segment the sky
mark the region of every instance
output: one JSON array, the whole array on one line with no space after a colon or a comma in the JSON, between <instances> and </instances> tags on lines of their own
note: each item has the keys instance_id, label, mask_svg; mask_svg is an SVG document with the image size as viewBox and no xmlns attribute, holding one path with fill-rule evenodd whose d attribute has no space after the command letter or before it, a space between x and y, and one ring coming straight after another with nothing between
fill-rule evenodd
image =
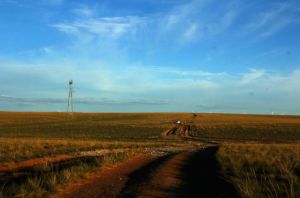
<instances>
[{"instance_id":1,"label":"sky","mask_svg":"<svg viewBox=\"0 0 300 198\"><path fill-rule=\"evenodd\" d=\"M46 111L63 112L67 110L68 81L72 79L74 83L74 111L89 112L207 112L269 114L300 114L300 2L296 0L185 0L82 0L0 0L0 111Z\"/></svg>"}]
</instances>

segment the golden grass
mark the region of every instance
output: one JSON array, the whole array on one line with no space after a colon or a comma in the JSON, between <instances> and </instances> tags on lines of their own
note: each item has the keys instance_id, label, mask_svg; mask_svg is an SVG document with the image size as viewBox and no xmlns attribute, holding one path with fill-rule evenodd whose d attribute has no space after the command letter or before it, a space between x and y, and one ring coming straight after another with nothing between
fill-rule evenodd
<instances>
[{"instance_id":1,"label":"golden grass","mask_svg":"<svg viewBox=\"0 0 300 198\"><path fill-rule=\"evenodd\" d=\"M12 126L36 124L70 123L74 123L79 122L87 124L110 125L145 125L149 126L154 125L169 125L168 121L179 119L182 120L188 120L192 117L190 113L71 113L73 114L65 113L45 113L41 112L37 113L29 112L0 112L0 126Z\"/></svg>"},{"instance_id":2,"label":"golden grass","mask_svg":"<svg viewBox=\"0 0 300 198\"><path fill-rule=\"evenodd\" d=\"M214 126L235 125L247 126L252 125L260 126L269 125L293 124L299 125L300 123L300 116L290 116L284 115L286 116L276 115L260 115L238 114L208 114L202 113L204 114L198 114L198 115L194 120L195 125L202 126Z\"/></svg>"},{"instance_id":3,"label":"golden grass","mask_svg":"<svg viewBox=\"0 0 300 198\"><path fill-rule=\"evenodd\" d=\"M71 114L63 113L6 113L0 112L0 137L13 137L48 138L68 139L89 140L101 140L105 139L120 140L145 140L162 139L160 133L167 128L171 127L175 119L187 119L191 114L180 114L154 113L150 114L136 113L109 113L105 114L85 113L75 113Z\"/></svg>"},{"instance_id":4,"label":"golden grass","mask_svg":"<svg viewBox=\"0 0 300 198\"><path fill-rule=\"evenodd\" d=\"M187 142L179 142L175 140L163 140L159 135L166 129L172 127L176 120L192 123L193 127L193 135L202 140L220 140L225 141L232 140L239 141L243 140L246 142L250 140L274 142L278 141L295 142L291 144L254 144L228 143L221 146L217 155L224 172L236 186L244 197L287 197L294 198L299 196L300 154L300 144L295 143L300 141L300 116L273 116L213 114L197 114L197 118L190 113L75 113L71 114L61 113L14 113L0 112L0 166L10 162L21 161L33 158L63 154L71 154L83 151L99 149L130 148L134 151L141 148L150 147L179 146L185 146ZM49 174L46 178L31 178L15 190L22 195L18 189L23 189L25 196L35 196L53 190L60 181L69 180L63 178L75 178L76 172L87 172L91 166L84 164L78 166L53 175ZM33 194L28 194L32 190Z\"/></svg>"},{"instance_id":5,"label":"golden grass","mask_svg":"<svg viewBox=\"0 0 300 198\"><path fill-rule=\"evenodd\" d=\"M88 151L102 149L108 149L127 148L131 149L148 148L158 147L175 146L184 146L184 143L176 142L171 142L167 143L163 141L140 141L142 142L134 141L98 141L68 140L46 139L34 138L0 138L0 166L6 163L11 162L16 162L39 157L51 156L61 154L75 154L84 151Z\"/></svg>"},{"instance_id":6,"label":"golden grass","mask_svg":"<svg viewBox=\"0 0 300 198\"><path fill-rule=\"evenodd\" d=\"M54 166L50 165L37 169L35 173L31 176L29 175L25 178L19 178L23 180L21 183L17 181L8 183L1 183L0 194L0 198L21 197L19 198L48 197L59 188L62 187L69 182L71 182L83 177L88 173L100 168L117 163L119 163L125 160L140 154L140 151L135 149L120 153L108 154L103 156L97 157L92 158L88 160L83 160L79 161L75 164L73 166L67 167L62 166L58 168Z\"/></svg>"},{"instance_id":7,"label":"golden grass","mask_svg":"<svg viewBox=\"0 0 300 198\"><path fill-rule=\"evenodd\" d=\"M291 142L300 141L300 116L282 116L260 115L248 115L226 114L199 114L193 121L194 127L191 135L200 140L233 141L253 141L276 142Z\"/></svg>"},{"instance_id":8,"label":"golden grass","mask_svg":"<svg viewBox=\"0 0 300 198\"><path fill-rule=\"evenodd\" d=\"M101 140L105 139L118 140L161 140L160 133L168 128L172 127L175 121L179 120L193 124L191 135L200 140L238 140L273 141L281 142L288 141L300 141L300 116L241 115L231 114L199 114L195 117L190 113L75 113L71 114L63 113L14 113L0 112L0 137L7 137L50 138L66 139L89 140Z\"/></svg>"},{"instance_id":9,"label":"golden grass","mask_svg":"<svg viewBox=\"0 0 300 198\"><path fill-rule=\"evenodd\" d=\"M239 190L243 197L248 198L256 197L258 198L269 197L295 198L300 195L300 144L225 144L221 146L217 155L223 171L225 175L229 177L230 179Z\"/></svg>"}]
</instances>

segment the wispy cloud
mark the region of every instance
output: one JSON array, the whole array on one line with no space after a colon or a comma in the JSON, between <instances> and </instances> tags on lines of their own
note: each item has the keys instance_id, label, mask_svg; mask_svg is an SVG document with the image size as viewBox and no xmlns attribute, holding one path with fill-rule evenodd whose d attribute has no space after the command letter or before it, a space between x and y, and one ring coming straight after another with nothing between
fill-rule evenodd
<instances>
[{"instance_id":1,"label":"wispy cloud","mask_svg":"<svg viewBox=\"0 0 300 198\"><path fill-rule=\"evenodd\" d=\"M74 101L75 104L96 105L165 105L169 103L169 101L161 100L153 100L139 99L131 100L125 99L121 100L105 98L75 98ZM66 98L29 98L10 96L4 95L0 95L0 102L22 103L29 104L40 104L38 103L45 104L66 104Z\"/></svg>"},{"instance_id":2,"label":"wispy cloud","mask_svg":"<svg viewBox=\"0 0 300 198\"><path fill-rule=\"evenodd\" d=\"M27 64L15 63L2 63L0 66L2 73L0 77L7 78L6 76L13 76L20 79L20 82L24 81L24 83L18 85L19 88L31 87L33 84L27 84L33 81L29 79L35 79L35 83L42 85L46 82L57 85L64 85L67 79L71 78L76 82L76 86L84 90L87 88L97 91L107 91L117 93L144 93L148 91L153 91L169 89L176 90L183 90L196 88L201 89L207 89L216 88L219 82L216 82L216 79L220 79L227 74L223 73L212 73L199 70L185 70L177 68L154 67L136 66L128 66L124 68L107 66L93 62L85 63L89 65L89 69L81 68L77 67L76 64L72 65L72 63L55 63L42 64L38 63ZM11 87L18 82L11 81L9 77L6 83L11 83ZM40 79L42 75L43 79Z\"/></svg>"},{"instance_id":3,"label":"wispy cloud","mask_svg":"<svg viewBox=\"0 0 300 198\"><path fill-rule=\"evenodd\" d=\"M292 1L287 1L280 3L276 3L271 6L267 7L267 10L263 10L262 12L257 14L251 22L246 25L245 30L250 33L255 33L259 35L260 37L265 38L263 37L268 37L280 31L289 25L293 23L299 23L300 21L299 10L296 8L299 6Z\"/></svg>"},{"instance_id":4,"label":"wispy cloud","mask_svg":"<svg viewBox=\"0 0 300 198\"><path fill-rule=\"evenodd\" d=\"M217 17L211 25L209 21L208 23L207 28L207 34L218 35L223 33L230 28L235 21L238 16L239 12L239 5L234 1L224 6L224 11L218 16Z\"/></svg>"},{"instance_id":5,"label":"wispy cloud","mask_svg":"<svg viewBox=\"0 0 300 198\"><path fill-rule=\"evenodd\" d=\"M69 34L80 35L86 33L96 36L100 37L113 39L117 39L128 33L132 33L136 32L139 26L144 22L144 18L139 17L135 16L127 16L123 17L109 17L95 18L79 19L73 22L65 23L58 23L51 26L58 30Z\"/></svg>"},{"instance_id":6,"label":"wispy cloud","mask_svg":"<svg viewBox=\"0 0 300 198\"><path fill-rule=\"evenodd\" d=\"M201 40L203 38L216 36L222 33L228 29L232 24L235 20L237 16L237 6L233 3L227 3L221 6L225 7L216 14L212 14L211 9L216 2L200 1L195 0L184 4L178 5L167 13L164 15L161 28L163 33L173 32L173 34L178 35L180 43Z\"/></svg>"},{"instance_id":7,"label":"wispy cloud","mask_svg":"<svg viewBox=\"0 0 300 198\"><path fill-rule=\"evenodd\" d=\"M28 87L28 83L31 83L30 79L35 79L36 84L44 85L43 81L51 84L64 85L69 78L75 80L77 87L83 90L88 88L97 91L108 91L118 93L136 93L136 94L149 92L153 92L170 89L179 91L186 90L210 90L236 86L247 85L247 87L264 87L270 89L276 84L276 90L285 90L289 87L295 88L300 81L300 73L295 71L289 75L283 75L278 72L273 72L263 69L259 69L251 68L248 72L241 74L222 72L210 72L201 70L177 68L173 67L161 67L139 66L115 67L103 65L96 62L88 62L89 68L88 70L83 67L80 68L71 62L62 64L54 63L43 64L37 63L28 64L12 63L6 63L2 62L0 66L1 72L0 77L8 83L13 84L19 83L19 86L24 88L21 84ZM18 83L14 81L12 79L19 79Z\"/></svg>"},{"instance_id":8,"label":"wispy cloud","mask_svg":"<svg viewBox=\"0 0 300 198\"><path fill-rule=\"evenodd\" d=\"M272 72L265 69L249 69L249 71L243 74L230 73L224 72L212 72L170 67L129 66L121 69L96 65L88 70L71 65L67 66L58 65L56 64L38 67L36 63L24 65L15 63L6 68L1 67L0 83L10 84L9 90L1 86L0 93L1 91L0 103L21 104L37 104L40 106L55 104L62 106L66 103L67 82L71 77L75 82L75 87L74 102L80 105L106 105L111 106L142 105L146 106L157 105L164 107L171 105L186 105L207 111L209 109L213 111L218 111L230 110L235 112L251 108L258 108L257 103L262 110L269 111L274 106L287 112L291 105L295 105L296 101L292 98L300 98L300 95L294 91L300 89L300 71L296 70L289 74L284 75L279 72ZM268 103L270 96L277 99ZM54 87L51 90L47 89L50 85ZM206 103L207 107L199 105ZM266 108L262 105L267 103ZM2 65L9 65L2 62ZM91 65L91 62L86 65ZM17 94L17 96L10 96Z\"/></svg>"},{"instance_id":9,"label":"wispy cloud","mask_svg":"<svg viewBox=\"0 0 300 198\"><path fill-rule=\"evenodd\" d=\"M245 73L240 81L241 86L242 85L245 85L251 83L256 80L264 76L265 75L265 71L260 69L261 70L255 69L250 69L249 73Z\"/></svg>"},{"instance_id":10,"label":"wispy cloud","mask_svg":"<svg viewBox=\"0 0 300 198\"><path fill-rule=\"evenodd\" d=\"M81 7L75 8L73 9L72 12L79 17L85 18L86 17L90 17L94 16L95 12L95 10L87 6L83 5L79 6Z\"/></svg>"},{"instance_id":11,"label":"wispy cloud","mask_svg":"<svg viewBox=\"0 0 300 198\"><path fill-rule=\"evenodd\" d=\"M60 22L50 25L53 27L62 32L69 34L76 35L80 38L84 34L90 34L94 36L111 39L116 39L131 35L135 35L135 41L146 40L151 43L153 38L160 38L173 43L176 41L179 45L193 41L198 41L205 37L212 37L220 34L227 30L235 20L237 16L237 7L232 3L228 3L224 4L224 8L216 15L212 14L210 9L214 3L210 3L207 1L201 1L195 0L193 1L176 4L167 11L162 13L154 13L147 15L140 16L136 15L117 15L102 17L97 16L97 13L91 7L83 6L73 9L72 11L75 15L73 20Z\"/></svg>"},{"instance_id":12,"label":"wispy cloud","mask_svg":"<svg viewBox=\"0 0 300 198\"><path fill-rule=\"evenodd\" d=\"M195 39L197 36L198 38L198 40L201 36L201 31L200 33L199 28L197 24L191 24L185 31L183 34L183 38L185 42L191 41Z\"/></svg>"},{"instance_id":13,"label":"wispy cloud","mask_svg":"<svg viewBox=\"0 0 300 198\"><path fill-rule=\"evenodd\" d=\"M299 23L299 11L296 1L272 2L261 5L259 1L250 4L234 1L203 0L181 1L166 0L161 9L154 1L144 0L152 5L146 8L135 1L131 1L132 5L137 6L138 10L132 10L130 6L119 6L95 1L84 4L80 4L65 0L43 0L29 6L31 7L22 14L36 10L36 6L40 7L52 16L33 25L48 24L49 34L42 35L40 39L34 38L44 33L38 31L32 35L31 45L15 46L11 48L21 48L22 52L14 52L11 58L7 57L0 61L0 93L16 97L0 97L2 103L6 100L12 107L14 103L47 104L64 104L67 91L67 80L74 79L76 103L97 105L106 104L141 104L145 105L158 104L164 105L171 99L177 103L176 109L186 106L197 106L203 109L242 109L247 105L255 107L252 103L269 103L271 96L278 101L279 106L291 106L294 98L300 99L299 93L290 95L300 88L300 72L296 69L297 59L283 64L281 72L278 65L286 60L274 56L285 50L295 51L299 48L288 44L293 42L292 38L273 40L267 45L254 45L239 34L242 30L256 37L265 38L275 34L291 24ZM255 58L265 60L250 60L253 54L262 52L266 52ZM0 1L12 4L23 1L9 0ZM31 24L25 24L28 29L27 34L31 33ZM62 13L59 5L63 5L66 11ZM270 71L273 65L280 71ZM245 71L244 67L253 67L257 67ZM43 15L36 13L28 18ZM277 45L283 45L279 51ZM263 63L266 67L260 67ZM31 50L32 45L35 49Z\"/></svg>"}]
</instances>

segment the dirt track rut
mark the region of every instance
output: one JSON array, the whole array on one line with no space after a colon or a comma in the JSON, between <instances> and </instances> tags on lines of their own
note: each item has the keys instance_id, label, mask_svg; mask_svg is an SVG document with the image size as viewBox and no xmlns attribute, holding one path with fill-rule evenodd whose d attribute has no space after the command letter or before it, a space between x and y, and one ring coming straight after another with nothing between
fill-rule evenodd
<instances>
[{"instance_id":1,"label":"dirt track rut","mask_svg":"<svg viewBox=\"0 0 300 198\"><path fill-rule=\"evenodd\" d=\"M0 170L0 174L10 173L11 172L15 172L19 170L32 168L32 167L41 165L58 163L61 162L79 159L81 158L102 156L107 154L118 153L124 152L130 150L128 149L100 149L102 150L88 151L84 151L77 154L65 154L54 156L35 158L19 162L14 162L8 163L1 165Z\"/></svg>"},{"instance_id":2,"label":"dirt track rut","mask_svg":"<svg viewBox=\"0 0 300 198\"><path fill-rule=\"evenodd\" d=\"M81 182L82 185L72 185L68 187L69 191L64 190L54 197L97 197L122 198L147 197L151 198L180 197L208 197L212 198L217 197L226 197L234 198L239 196L234 187L224 179L220 172L218 163L215 157L218 147L211 147L201 148L203 149L184 151L176 153L170 153L159 157L141 156L130 160L120 165L111 168L111 169L94 174L84 182Z\"/></svg>"},{"instance_id":3,"label":"dirt track rut","mask_svg":"<svg viewBox=\"0 0 300 198\"><path fill-rule=\"evenodd\" d=\"M128 174L144 166L153 160L153 156L149 155L142 155L129 160L127 162L116 165L94 172L90 174L85 178L75 183L69 185L65 188L58 191L58 193L53 195L52 198L84 198L82 197L91 198L104 197L111 198L118 197L121 190L122 190L124 183L127 179Z\"/></svg>"}]
</instances>

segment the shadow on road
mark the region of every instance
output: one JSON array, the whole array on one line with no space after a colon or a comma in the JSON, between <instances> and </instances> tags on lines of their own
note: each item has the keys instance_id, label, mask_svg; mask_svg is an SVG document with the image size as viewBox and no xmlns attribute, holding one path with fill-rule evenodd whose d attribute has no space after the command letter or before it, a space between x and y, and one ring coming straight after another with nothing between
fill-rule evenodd
<instances>
[{"instance_id":1,"label":"shadow on road","mask_svg":"<svg viewBox=\"0 0 300 198\"><path fill-rule=\"evenodd\" d=\"M147 186L147 182L151 179L152 173L157 169L165 162L175 155L175 153L171 153L173 154L166 155L158 158L154 160L145 166L138 170L132 173L128 176L128 180L125 185L125 186L120 193L120 198L132 198L139 197L139 195L140 191L145 187L143 186Z\"/></svg>"},{"instance_id":2,"label":"shadow on road","mask_svg":"<svg viewBox=\"0 0 300 198\"><path fill-rule=\"evenodd\" d=\"M158 158L142 168L130 174L128 180L120 194L120 198L148 197L153 198L171 197L180 198L184 197L191 198L197 197L210 198L236 198L240 197L233 185L224 179L224 176L221 174L220 167L216 158L216 154L218 150L217 146L206 148L194 151L189 151L165 156Z\"/></svg>"},{"instance_id":3,"label":"shadow on road","mask_svg":"<svg viewBox=\"0 0 300 198\"><path fill-rule=\"evenodd\" d=\"M212 147L208 147L202 150L197 151L192 153L189 158L185 161L181 168L181 172L183 173L182 178L183 184L176 189L175 190L178 198L181 197L197 198L201 197L214 198L237 198L241 196L239 194L232 184L226 181L224 175L221 174L220 165L216 158L216 154L218 150L217 146Z\"/></svg>"}]
</instances>

